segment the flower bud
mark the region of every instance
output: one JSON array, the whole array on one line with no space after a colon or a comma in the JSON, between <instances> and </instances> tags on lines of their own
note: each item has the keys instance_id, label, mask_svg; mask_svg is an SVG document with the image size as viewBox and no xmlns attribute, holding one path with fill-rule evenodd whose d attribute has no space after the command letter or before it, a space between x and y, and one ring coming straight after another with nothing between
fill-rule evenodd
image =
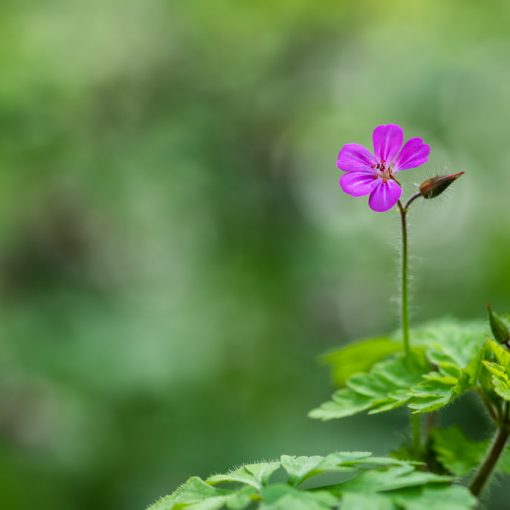
<instances>
[{"instance_id":1,"label":"flower bud","mask_svg":"<svg viewBox=\"0 0 510 510\"><path fill-rule=\"evenodd\" d=\"M500 344L504 344L508 346L508 344L510 341L510 332L506 321L500 315L495 313L492 309L490 305L487 305L490 326L493 334L495 338Z\"/></svg>"},{"instance_id":2,"label":"flower bud","mask_svg":"<svg viewBox=\"0 0 510 510\"><path fill-rule=\"evenodd\" d=\"M459 177L465 173L463 172L458 172L453 174L440 176L436 176L426 180L419 187L421 195L426 199L430 199L434 198L438 196L442 193Z\"/></svg>"}]
</instances>

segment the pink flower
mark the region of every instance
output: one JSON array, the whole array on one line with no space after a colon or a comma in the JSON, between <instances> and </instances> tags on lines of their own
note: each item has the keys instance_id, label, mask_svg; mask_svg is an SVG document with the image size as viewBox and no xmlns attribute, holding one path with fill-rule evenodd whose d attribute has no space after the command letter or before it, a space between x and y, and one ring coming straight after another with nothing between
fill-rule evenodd
<instances>
[{"instance_id":1,"label":"pink flower","mask_svg":"<svg viewBox=\"0 0 510 510\"><path fill-rule=\"evenodd\" d=\"M345 144L340 151L337 162L337 167L346 172L341 178L339 183L343 191L355 197L369 195L369 207L376 212L383 212L392 208L400 199L402 192L401 187L395 177L398 172L417 167L427 162L430 148L421 138L411 138L403 146L404 134L400 126L393 124L376 126L373 132L373 138L374 154L361 145L353 143Z\"/></svg>"}]
</instances>

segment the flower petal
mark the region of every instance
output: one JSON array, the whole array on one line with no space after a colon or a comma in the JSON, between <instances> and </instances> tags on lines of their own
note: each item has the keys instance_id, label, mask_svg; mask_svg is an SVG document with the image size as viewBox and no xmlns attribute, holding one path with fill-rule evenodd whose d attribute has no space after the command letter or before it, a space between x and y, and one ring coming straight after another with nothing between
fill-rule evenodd
<instances>
[{"instance_id":1,"label":"flower petal","mask_svg":"<svg viewBox=\"0 0 510 510\"><path fill-rule=\"evenodd\" d=\"M364 147L361 145L352 143L350 144L345 144L342 148L338 156L337 163L337 167L345 171L372 171L372 167L377 164L375 157Z\"/></svg>"},{"instance_id":2,"label":"flower petal","mask_svg":"<svg viewBox=\"0 0 510 510\"><path fill-rule=\"evenodd\" d=\"M397 203L401 196L402 190L399 184L393 180L384 180L380 179L372 191L369 198L369 205L371 209L377 212L384 212L392 208Z\"/></svg>"},{"instance_id":3,"label":"flower petal","mask_svg":"<svg viewBox=\"0 0 510 510\"><path fill-rule=\"evenodd\" d=\"M378 178L376 173L360 172L348 172L341 177L339 182L340 186L344 192L355 197L362 196L369 194L377 183Z\"/></svg>"},{"instance_id":4,"label":"flower petal","mask_svg":"<svg viewBox=\"0 0 510 510\"><path fill-rule=\"evenodd\" d=\"M380 161L391 162L401 149L404 138L404 134L402 128L395 124L389 124L387 125L381 125L376 127L373 132L373 136L374 154Z\"/></svg>"},{"instance_id":5,"label":"flower petal","mask_svg":"<svg viewBox=\"0 0 510 510\"><path fill-rule=\"evenodd\" d=\"M417 167L427 162L430 151L430 146L424 143L421 138L413 138L408 140L394 161L393 170L396 172Z\"/></svg>"}]
</instances>

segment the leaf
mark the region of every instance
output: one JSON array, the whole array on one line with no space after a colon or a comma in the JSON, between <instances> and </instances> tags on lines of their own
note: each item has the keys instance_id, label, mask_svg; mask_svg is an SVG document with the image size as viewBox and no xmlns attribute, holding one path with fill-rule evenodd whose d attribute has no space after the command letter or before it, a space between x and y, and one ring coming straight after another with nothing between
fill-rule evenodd
<instances>
[{"instance_id":1,"label":"leaf","mask_svg":"<svg viewBox=\"0 0 510 510\"><path fill-rule=\"evenodd\" d=\"M369 409L373 404L372 398L358 394L354 391L350 389L342 389L337 391L332 395L332 400L322 404L320 408L312 410L308 415L311 418L325 420L336 419L350 416Z\"/></svg>"},{"instance_id":2,"label":"leaf","mask_svg":"<svg viewBox=\"0 0 510 510\"><path fill-rule=\"evenodd\" d=\"M280 462L270 462L266 463L248 464L241 467L226 474L220 474L211 476L207 480L208 483L213 485L221 483L236 482L245 484L253 487L258 490L264 485L266 484L269 478L280 466Z\"/></svg>"},{"instance_id":3,"label":"leaf","mask_svg":"<svg viewBox=\"0 0 510 510\"><path fill-rule=\"evenodd\" d=\"M330 493L325 491L304 492L284 484L275 484L263 488L261 493L263 502L260 507L261 510L329 510L337 505L339 499Z\"/></svg>"},{"instance_id":4,"label":"leaf","mask_svg":"<svg viewBox=\"0 0 510 510\"><path fill-rule=\"evenodd\" d=\"M506 401L510 401L510 353L509 351L490 339L487 344L489 352L493 354L497 361L497 362L485 360L482 362L492 376L491 381L494 392Z\"/></svg>"},{"instance_id":5,"label":"leaf","mask_svg":"<svg viewBox=\"0 0 510 510\"><path fill-rule=\"evenodd\" d=\"M484 344L488 329L486 323L482 321L460 321L452 319L444 319L437 321L433 321L411 331L411 342L413 346L420 346L424 347L431 353L432 357L431 361L434 362L434 356L440 356L438 361L441 363L449 362L455 367L463 368L468 366L472 359L475 358L480 349ZM434 350L436 354L432 354Z\"/></svg>"},{"instance_id":6,"label":"leaf","mask_svg":"<svg viewBox=\"0 0 510 510\"><path fill-rule=\"evenodd\" d=\"M289 483L292 485L298 485L314 472L323 461L324 457L322 456L302 457L296 457L285 455L281 456L281 466L285 469L289 476Z\"/></svg>"},{"instance_id":7,"label":"leaf","mask_svg":"<svg viewBox=\"0 0 510 510\"><path fill-rule=\"evenodd\" d=\"M435 411L448 405L465 392L475 387L481 369L484 350L486 326L480 322L460 322L449 319L426 325L411 332L412 341L415 346L411 362L399 353L373 365L368 373L355 374L347 379L345 388L336 391L330 400L311 412L309 416L316 419L326 420L342 418L366 411L370 414L385 412L406 405L415 413L423 413Z\"/></svg>"},{"instance_id":8,"label":"leaf","mask_svg":"<svg viewBox=\"0 0 510 510\"><path fill-rule=\"evenodd\" d=\"M506 369L510 369L510 353L507 348L506 348L492 340L487 341L488 350L493 353L496 359L498 364L502 366Z\"/></svg>"},{"instance_id":9,"label":"leaf","mask_svg":"<svg viewBox=\"0 0 510 510\"><path fill-rule=\"evenodd\" d=\"M385 337L378 337L361 340L347 345L341 348L325 354L320 359L321 362L331 366L332 376L335 385L340 387L344 385L349 377L355 374L368 371L375 363L392 354L402 350L402 346L401 342L391 338Z\"/></svg>"},{"instance_id":10,"label":"leaf","mask_svg":"<svg viewBox=\"0 0 510 510\"><path fill-rule=\"evenodd\" d=\"M370 452L338 452L330 454L325 457L320 456L308 457L294 457L285 455L281 457L281 465L287 472L289 476L288 482L292 485L298 485L309 478L324 473L356 471L362 467L373 466L398 465L402 463L398 460L385 457L373 457Z\"/></svg>"},{"instance_id":11,"label":"leaf","mask_svg":"<svg viewBox=\"0 0 510 510\"><path fill-rule=\"evenodd\" d=\"M404 464L383 470L374 470L366 471L356 478L341 485L341 492L381 492L394 490L403 488L423 485L431 483L447 483L452 481L451 477L439 475L433 473L417 471L410 464Z\"/></svg>"},{"instance_id":12,"label":"leaf","mask_svg":"<svg viewBox=\"0 0 510 510\"><path fill-rule=\"evenodd\" d=\"M348 387L335 392L331 400L309 413L310 418L325 420L349 416L366 410L372 413L381 412L399 407L406 404L409 400L408 389L422 381L422 376L429 370L428 365L421 354L415 353L410 362L401 354L396 355L389 359L375 364L370 372L366 374L358 374L350 378L347 382Z\"/></svg>"},{"instance_id":13,"label":"leaf","mask_svg":"<svg viewBox=\"0 0 510 510\"><path fill-rule=\"evenodd\" d=\"M182 485L171 495L161 499L151 506L148 510L173 510L179 508L185 507L191 510L220 510L226 506L231 509L240 510L246 508L249 504L251 500L251 495L255 492L250 488L245 488L235 491L224 491L217 489L201 479L197 477L192 477Z\"/></svg>"},{"instance_id":14,"label":"leaf","mask_svg":"<svg viewBox=\"0 0 510 510\"><path fill-rule=\"evenodd\" d=\"M462 431L456 427L450 427L446 429L436 429L433 434L433 440L432 447L440 464L455 476L465 476L469 474L480 465L490 445L490 440L474 441L466 437ZM506 449L497 465L496 470L505 473L510 473L510 450Z\"/></svg>"},{"instance_id":15,"label":"leaf","mask_svg":"<svg viewBox=\"0 0 510 510\"><path fill-rule=\"evenodd\" d=\"M173 495L169 495L161 498L149 507L148 506L147 510L170 510L173 508L174 500Z\"/></svg>"},{"instance_id":16,"label":"leaf","mask_svg":"<svg viewBox=\"0 0 510 510\"><path fill-rule=\"evenodd\" d=\"M346 493L342 499L341 510L394 510L396 507L392 500L392 498L385 495L381 495L372 493Z\"/></svg>"},{"instance_id":17,"label":"leaf","mask_svg":"<svg viewBox=\"0 0 510 510\"><path fill-rule=\"evenodd\" d=\"M480 462L487 449L488 444L486 441L476 442L468 440L461 430L455 427L451 427L446 429L436 429L433 434L433 440L432 447L437 456L437 460L452 474L458 476L464 476L470 473Z\"/></svg>"},{"instance_id":18,"label":"leaf","mask_svg":"<svg viewBox=\"0 0 510 510\"><path fill-rule=\"evenodd\" d=\"M473 509L477 507L477 500L465 487L453 485L449 486L445 485L439 486L427 486L420 488L416 488L402 492L393 498L397 504L399 509L402 508L406 510L460 510Z\"/></svg>"},{"instance_id":19,"label":"leaf","mask_svg":"<svg viewBox=\"0 0 510 510\"><path fill-rule=\"evenodd\" d=\"M205 481L197 477L192 477L172 494L156 502L149 510L244 510L257 508L261 510L338 510L362 510L366 509L385 510L421 510L432 506L431 498L438 497L451 504L452 510L471 510L473 501L466 488L451 486L451 478L418 471L412 463L385 457L374 457L370 452L337 452L325 456L297 457L283 455L280 462L249 464L223 475L216 475ZM303 489L296 487L301 481L321 474L348 471L354 478L335 484L322 486L316 482L313 489ZM288 482L271 483L271 476L281 465L288 475ZM220 489L213 484L227 482L232 486L228 489Z\"/></svg>"},{"instance_id":20,"label":"leaf","mask_svg":"<svg viewBox=\"0 0 510 510\"><path fill-rule=\"evenodd\" d=\"M486 326L478 321L461 323L450 320L444 320L437 323L432 323L412 332L412 340L425 348L427 358L436 369L423 377L424 381L410 390L410 398L409 408L418 413L435 411L449 404L459 396L475 386L480 368L484 350Z\"/></svg>"},{"instance_id":21,"label":"leaf","mask_svg":"<svg viewBox=\"0 0 510 510\"><path fill-rule=\"evenodd\" d=\"M341 510L455 510L461 510L472 509L476 507L477 501L465 487L457 486L452 486L443 484L434 486L426 485L422 487L405 488L400 490L381 493L348 493L343 496Z\"/></svg>"}]
</instances>

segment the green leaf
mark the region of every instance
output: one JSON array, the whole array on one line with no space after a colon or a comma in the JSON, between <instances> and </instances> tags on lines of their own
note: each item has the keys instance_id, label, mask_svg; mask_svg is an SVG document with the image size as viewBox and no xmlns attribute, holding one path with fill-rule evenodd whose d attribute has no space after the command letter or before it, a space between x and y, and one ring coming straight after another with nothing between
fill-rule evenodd
<instances>
[{"instance_id":1,"label":"green leaf","mask_svg":"<svg viewBox=\"0 0 510 510\"><path fill-rule=\"evenodd\" d=\"M490 440L486 440L474 441L466 437L462 431L455 427L450 427L446 429L436 429L433 434L433 440L432 447L438 460L442 466L455 476L465 476L469 474L480 465L490 446ZM510 474L510 449L507 448L500 459L496 468L497 471Z\"/></svg>"},{"instance_id":2,"label":"green leaf","mask_svg":"<svg viewBox=\"0 0 510 510\"><path fill-rule=\"evenodd\" d=\"M427 486L420 488L416 488L396 494L393 499L397 504L399 509L412 510L460 510L473 509L477 507L477 500L465 487L452 485L452 486L443 485L439 486Z\"/></svg>"},{"instance_id":3,"label":"green leaf","mask_svg":"<svg viewBox=\"0 0 510 510\"><path fill-rule=\"evenodd\" d=\"M452 474L458 476L464 476L470 473L479 464L487 449L488 441L471 441L464 435L462 431L455 427L451 427L446 429L436 429L433 434L433 442L432 447L436 455L438 461Z\"/></svg>"},{"instance_id":4,"label":"green leaf","mask_svg":"<svg viewBox=\"0 0 510 510\"><path fill-rule=\"evenodd\" d=\"M253 487L258 490L264 485L267 484L269 478L280 466L280 462L269 462L267 463L247 464L226 474L213 475L207 479L207 483L214 485L221 483L236 482L245 484Z\"/></svg>"},{"instance_id":5,"label":"green leaf","mask_svg":"<svg viewBox=\"0 0 510 510\"><path fill-rule=\"evenodd\" d=\"M324 420L337 419L347 417L369 409L373 406L373 400L369 397L361 395L350 389L342 389L337 391L332 395L332 400L323 404L318 408L311 411L308 415L311 418Z\"/></svg>"},{"instance_id":6,"label":"green leaf","mask_svg":"<svg viewBox=\"0 0 510 510\"><path fill-rule=\"evenodd\" d=\"M173 495L169 495L161 498L149 507L148 506L147 510L170 510L173 508L174 500Z\"/></svg>"},{"instance_id":7,"label":"green leaf","mask_svg":"<svg viewBox=\"0 0 510 510\"><path fill-rule=\"evenodd\" d=\"M353 375L346 380L346 388L335 391L331 400L310 412L309 417L325 420L342 418L366 411L370 414L388 411L406 405L415 413L423 413L435 411L453 402L459 396L476 386L481 369L487 327L482 322L457 322L450 319L426 325L411 332L411 337L414 347L413 356L410 361L401 354L394 355L373 365L369 372Z\"/></svg>"},{"instance_id":8,"label":"green leaf","mask_svg":"<svg viewBox=\"0 0 510 510\"><path fill-rule=\"evenodd\" d=\"M185 507L191 510L219 510L225 507L234 510L241 510L247 507L251 500L251 496L255 491L251 488L247 487L236 491L224 491L217 489L201 479L197 477L192 477L187 482L182 485L171 495L161 499L151 506L148 510L172 510Z\"/></svg>"},{"instance_id":9,"label":"green leaf","mask_svg":"<svg viewBox=\"0 0 510 510\"><path fill-rule=\"evenodd\" d=\"M288 474L289 478L289 485L298 485L313 473L320 465L324 461L324 456L298 457L283 455L281 458L281 464Z\"/></svg>"},{"instance_id":10,"label":"green leaf","mask_svg":"<svg viewBox=\"0 0 510 510\"><path fill-rule=\"evenodd\" d=\"M477 500L470 493L465 487L455 486L443 485L417 487L379 494L375 493L346 493L342 499L342 503L341 510L454 510L463 510L475 508L477 504Z\"/></svg>"},{"instance_id":11,"label":"green leaf","mask_svg":"<svg viewBox=\"0 0 510 510\"><path fill-rule=\"evenodd\" d=\"M497 362L485 360L482 362L492 376L491 379L492 387L496 394L506 401L510 401L510 352L505 348L491 340L487 342L488 352L493 354Z\"/></svg>"},{"instance_id":12,"label":"green leaf","mask_svg":"<svg viewBox=\"0 0 510 510\"><path fill-rule=\"evenodd\" d=\"M373 457L370 452L337 452L325 456L303 457L281 456L281 465L287 472L289 476L288 483L292 485L298 485L310 477L319 475L323 473L342 472L356 471L362 467L371 466L377 466L398 465L402 462L395 459L384 457Z\"/></svg>"},{"instance_id":13,"label":"green leaf","mask_svg":"<svg viewBox=\"0 0 510 510\"><path fill-rule=\"evenodd\" d=\"M468 366L472 359L476 357L481 347L484 345L488 329L487 325L482 321L460 321L452 319L444 319L427 323L411 331L411 342L413 346L421 346L426 348L426 350L431 352L432 358L435 356L440 356L439 361L442 363L450 363L455 367L464 368ZM432 354L433 350L437 354Z\"/></svg>"},{"instance_id":14,"label":"green leaf","mask_svg":"<svg viewBox=\"0 0 510 510\"><path fill-rule=\"evenodd\" d=\"M385 510L420 510L432 505L430 500L435 494L443 501L453 502L451 508L455 510L471 510L472 500L465 488L451 486L451 478L418 471L412 463L384 457L374 457L368 452L336 452L326 456L298 457L283 455L280 462L248 464L225 475L216 475L205 481L197 477L192 477L172 494L156 502L149 510L245 510L249 509L270 510L336 510L340 507L344 510L362 510L366 509ZM304 480L325 473L341 472L350 471L350 480L330 485L322 485L315 480L314 488L304 489L296 487ZM281 465L288 475L287 483L271 483L271 476ZM229 489L221 489L213 484L229 482Z\"/></svg>"},{"instance_id":15,"label":"green leaf","mask_svg":"<svg viewBox=\"0 0 510 510\"><path fill-rule=\"evenodd\" d=\"M384 337L366 339L355 342L333 351L325 354L320 359L321 362L330 366L331 368L334 384L340 387L344 385L349 377L355 374L368 371L375 363L392 354L402 350L402 343L391 338Z\"/></svg>"},{"instance_id":16,"label":"green leaf","mask_svg":"<svg viewBox=\"0 0 510 510\"><path fill-rule=\"evenodd\" d=\"M406 464L382 470L374 470L366 471L356 478L341 485L341 492L379 492L388 491L410 487L424 485L431 483L444 483L451 482L453 479L447 476L437 475L433 473L427 472L416 471L412 465Z\"/></svg>"},{"instance_id":17,"label":"green leaf","mask_svg":"<svg viewBox=\"0 0 510 510\"><path fill-rule=\"evenodd\" d=\"M372 413L381 412L399 407L408 403L410 398L408 394L409 388L419 383L424 375L429 369L422 355L416 353L410 361L401 354L396 355L373 366L371 371L366 374L358 374L350 378L347 382L348 387L335 392L331 401L325 403L321 407L310 412L309 417L316 419L327 420L349 416L366 410Z\"/></svg>"},{"instance_id":18,"label":"green leaf","mask_svg":"<svg viewBox=\"0 0 510 510\"><path fill-rule=\"evenodd\" d=\"M394 510L396 507L391 497L381 495L372 493L346 493L342 499L341 510Z\"/></svg>"},{"instance_id":19,"label":"green leaf","mask_svg":"<svg viewBox=\"0 0 510 510\"><path fill-rule=\"evenodd\" d=\"M339 499L327 491L313 491L304 492L284 484L275 484L263 488L261 493L263 502L260 507L261 510L329 510L337 505Z\"/></svg>"}]
</instances>

